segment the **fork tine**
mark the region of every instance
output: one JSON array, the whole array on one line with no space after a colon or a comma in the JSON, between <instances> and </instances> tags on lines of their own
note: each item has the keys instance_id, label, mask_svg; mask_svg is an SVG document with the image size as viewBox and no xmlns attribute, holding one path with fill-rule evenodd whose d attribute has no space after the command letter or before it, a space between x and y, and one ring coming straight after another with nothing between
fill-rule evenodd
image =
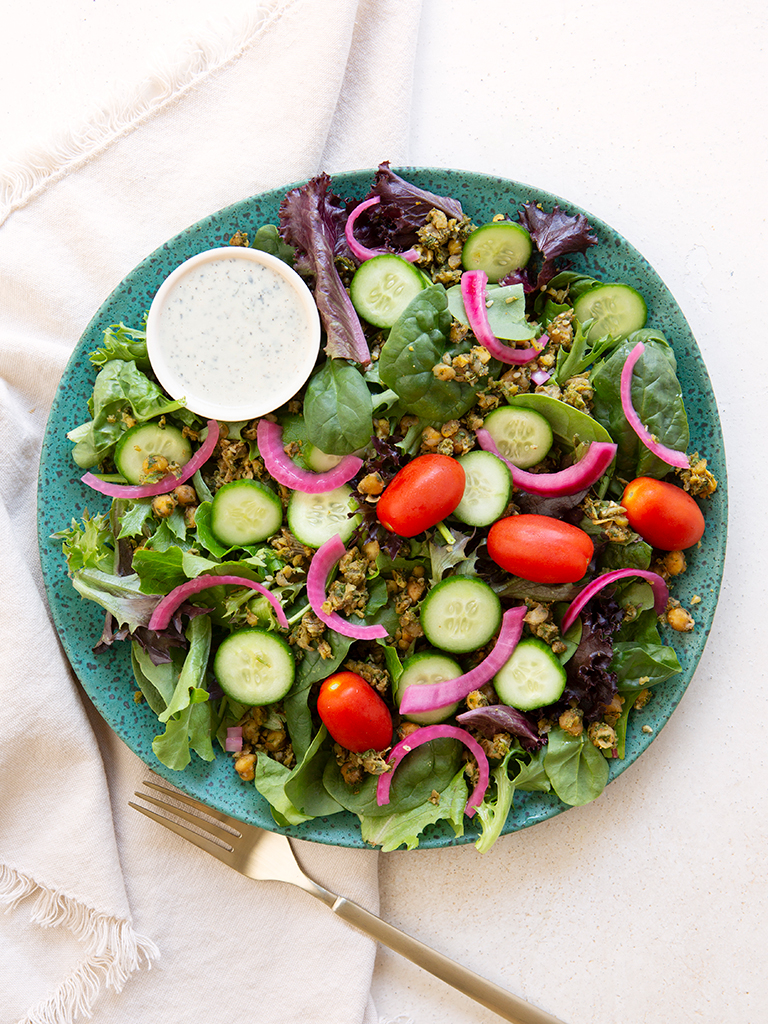
<instances>
[{"instance_id":1,"label":"fork tine","mask_svg":"<svg viewBox=\"0 0 768 1024\"><path fill-rule=\"evenodd\" d=\"M226 843L231 850L234 846L234 842L241 838L240 834L236 835L205 819L199 815L190 813L182 808L174 806L163 800L158 799L149 794L136 791L134 795L149 803L198 827L203 831Z\"/></svg>"},{"instance_id":2,"label":"fork tine","mask_svg":"<svg viewBox=\"0 0 768 1024\"><path fill-rule=\"evenodd\" d=\"M233 866L233 850L223 847L212 840L189 829L184 825L129 800L130 806L199 848L215 857L231 867Z\"/></svg>"},{"instance_id":3,"label":"fork tine","mask_svg":"<svg viewBox=\"0 0 768 1024\"><path fill-rule=\"evenodd\" d=\"M229 838L240 838L243 834L243 823L230 816L186 795L146 779L142 784L172 799L184 803L209 816L214 818L235 832L237 836ZM144 797L144 794L135 794Z\"/></svg>"}]
</instances>

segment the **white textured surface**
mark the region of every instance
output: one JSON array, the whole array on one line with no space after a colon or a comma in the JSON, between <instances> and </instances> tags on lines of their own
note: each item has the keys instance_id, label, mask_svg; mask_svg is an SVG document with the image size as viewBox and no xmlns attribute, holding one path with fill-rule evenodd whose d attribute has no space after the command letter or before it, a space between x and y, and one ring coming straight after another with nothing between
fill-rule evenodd
<instances>
[{"instance_id":1,"label":"white textured surface","mask_svg":"<svg viewBox=\"0 0 768 1024\"><path fill-rule=\"evenodd\" d=\"M611 1L489 4L470 0L425 0L415 95L410 162L490 172L538 185L591 210L626 236L654 265L679 301L704 353L721 409L729 457L731 524L726 576L714 630L693 683L671 721L644 757L614 783L598 802L503 840L483 859L471 847L381 856L382 916L573 1024L765 1024L767 1012L768 905L764 867L768 850L765 747L764 591L768 568L763 541L766 482L761 457L765 403L764 332L759 326L766 262L766 17L758 2L655 0L630 7ZM66 4L30 0L16 9L0 40L0 160L47 136L56 127L79 120L118 83L130 84L173 51L179 32L205 22L203 0L67 0ZM422 1024L484 1024L496 1018L384 950L378 957L374 993L380 1017ZM242 0L226 0L234 15L254 5Z\"/></svg>"}]
</instances>

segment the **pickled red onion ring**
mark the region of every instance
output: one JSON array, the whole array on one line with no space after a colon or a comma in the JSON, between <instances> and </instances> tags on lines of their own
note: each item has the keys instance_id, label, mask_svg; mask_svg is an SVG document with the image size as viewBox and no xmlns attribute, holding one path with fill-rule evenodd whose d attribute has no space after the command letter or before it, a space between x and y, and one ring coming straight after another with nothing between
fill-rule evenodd
<instances>
[{"instance_id":1,"label":"pickled red onion ring","mask_svg":"<svg viewBox=\"0 0 768 1024\"><path fill-rule=\"evenodd\" d=\"M490 452L503 460L509 469L515 486L528 493L551 497L575 494L592 486L606 471L615 457L617 444L605 442L592 442L587 452L581 460L566 469L551 473L531 473L520 469L504 458L489 432L484 428L480 428L476 433L478 443L482 449Z\"/></svg>"},{"instance_id":2,"label":"pickled red onion ring","mask_svg":"<svg viewBox=\"0 0 768 1024\"><path fill-rule=\"evenodd\" d=\"M154 630L161 630L167 627L175 611L187 597L214 586L223 585L233 585L251 588L266 598L274 608L278 622L284 628L288 628L287 618L276 596L261 584L247 578L234 575L201 575L175 588L159 601L149 620L148 627Z\"/></svg>"},{"instance_id":3,"label":"pickled red onion ring","mask_svg":"<svg viewBox=\"0 0 768 1024\"><path fill-rule=\"evenodd\" d=\"M345 237L348 245L353 254L359 261L364 262L374 256L393 253L410 262L414 262L419 258L420 254L416 249L411 249L405 252L395 253L391 250L386 248L371 249L362 245L354 238L354 226L357 219L364 211L380 202L380 196L375 196L363 201L354 208L349 215L345 225Z\"/></svg>"},{"instance_id":4,"label":"pickled red onion ring","mask_svg":"<svg viewBox=\"0 0 768 1024\"><path fill-rule=\"evenodd\" d=\"M117 498L136 499L169 493L181 484L187 481L210 457L219 439L219 426L217 421L210 419L207 425L207 437L203 443L182 468L181 474L177 477L172 474L167 475L158 483L146 485L124 485L105 482L89 472L82 477L81 481L100 493Z\"/></svg>"},{"instance_id":5,"label":"pickled red onion ring","mask_svg":"<svg viewBox=\"0 0 768 1024\"><path fill-rule=\"evenodd\" d=\"M620 395L623 412L633 430L645 447L667 464L677 468L689 469L689 461L687 455L683 452L669 448L656 440L642 422L632 403L631 390L631 383L634 366L642 355L645 347L642 342L638 342L628 356L622 369L620 384Z\"/></svg>"},{"instance_id":6,"label":"pickled red onion ring","mask_svg":"<svg viewBox=\"0 0 768 1024\"><path fill-rule=\"evenodd\" d=\"M308 600L314 614L323 622L339 634L356 639L383 639L389 635L385 627L379 624L364 626L355 625L335 612L329 613L323 610L323 605L327 598L326 589L328 577L332 568L346 552L345 545L337 533L322 545L314 554L307 574L306 589Z\"/></svg>"},{"instance_id":7,"label":"pickled red onion ring","mask_svg":"<svg viewBox=\"0 0 768 1024\"><path fill-rule=\"evenodd\" d=\"M667 585L661 576L651 571L631 568L612 570L598 577L587 585L574 600L567 610L561 622L560 629L563 634L568 630L586 604L599 592L606 586L619 579L634 576L640 577L650 583L654 594L654 607L657 615L661 615L665 610L669 593Z\"/></svg>"},{"instance_id":8,"label":"pickled red onion ring","mask_svg":"<svg viewBox=\"0 0 768 1024\"><path fill-rule=\"evenodd\" d=\"M279 483L298 491L312 494L323 493L334 490L351 480L363 465L363 460L357 456L349 455L343 457L337 466L325 472L317 473L301 469L285 453L282 442L282 427L278 424L262 418L257 426L257 441L260 454L270 475Z\"/></svg>"},{"instance_id":9,"label":"pickled red onion ring","mask_svg":"<svg viewBox=\"0 0 768 1024\"><path fill-rule=\"evenodd\" d=\"M495 646L488 656L470 671L452 679L430 684L413 685L406 687L400 705L400 712L404 714L429 711L447 706L459 701L491 679L509 659L518 643L522 634L524 616L527 610L525 606L519 606L505 612L502 618L502 624Z\"/></svg>"},{"instance_id":10,"label":"pickled red onion ring","mask_svg":"<svg viewBox=\"0 0 768 1024\"><path fill-rule=\"evenodd\" d=\"M506 345L496 338L490 326L485 303L488 278L484 271L465 271L461 277L461 293L468 322L479 343L486 348L493 358L508 364L523 365L537 358L541 353L549 339L544 335L530 346L523 349L516 349Z\"/></svg>"},{"instance_id":11,"label":"pickled red onion ring","mask_svg":"<svg viewBox=\"0 0 768 1024\"><path fill-rule=\"evenodd\" d=\"M447 737L457 739L467 747L475 758L478 766L478 780L465 806L465 814L471 818L482 802L489 783L490 773L487 756L478 742L465 729L445 724L438 724L420 728L395 745L386 760L393 765L392 771L378 776L376 796L378 805L382 806L389 802L393 774L402 759L415 748L434 739Z\"/></svg>"}]
</instances>

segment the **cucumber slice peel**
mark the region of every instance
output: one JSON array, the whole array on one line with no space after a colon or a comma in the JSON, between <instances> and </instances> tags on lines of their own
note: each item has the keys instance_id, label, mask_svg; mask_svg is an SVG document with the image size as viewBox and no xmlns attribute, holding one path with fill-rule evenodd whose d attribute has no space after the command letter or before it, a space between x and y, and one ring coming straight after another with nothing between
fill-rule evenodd
<instances>
[{"instance_id":1,"label":"cucumber slice peel","mask_svg":"<svg viewBox=\"0 0 768 1024\"><path fill-rule=\"evenodd\" d=\"M500 626L502 612L499 598L489 585L476 578L460 576L450 576L431 589L422 603L420 621L427 641L434 647L450 653L466 653L482 648L493 636Z\"/></svg>"},{"instance_id":2,"label":"cucumber slice peel","mask_svg":"<svg viewBox=\"0 0 768 1024\"><path fill-rule=\"evenodd\" d=\"M514 408L506 405L495 410L485 418L484 427L490 434L503 457L520 469L525 469L535 466L545 458L553 444L553 432L548 420L542 414L527 408Z\"/></svg>"},{"instance_id":3,"label":"cucumber slice peel","mask_svg":"<svg viewBox=\"0 0 768 1024\"><path fill-rule=\"evenodd\" d=\"M213 670L219 684L226 694L238 702L249 705L266 705L281 700L288 692L293 684L295 673L295 661L289 645L279 636L265 630L252 628L234 631L220 644L214 659Z\"/></svg>"},{"instance_id":4,"label":"cucumber slice peel","mask_svg":"<svg viewBox=\"0 0 768 1024\"><path fill-rule=\"evenodd\" d=\"M294 491L289 500L287 510L287 520L290 531L299 543L314 548L319 548L337 533L345 544L351 537L360 521L360 516L354 513L357 506L352 496L352 490L347 484L331 491L314 494Z\"/></svg>"},{"instance_id":5,"label":"cucumber slice peel","mask_svg":"<svg viewBox=\"0 0 768 1024\"><path fill-rule=\"evenodd\" d=\"M142 484L145 477L144 466L145 460L161 457L167 460L168 464L185 465L193 455L190 442L177 427L167 424L163 426L154 422L146 422L132 427L123 434L115 447L114 460L119 473L131 484Z\"/></svg>"},{"instance_id":6,"label":"cucumber slice peel","mask_svg":"<svg viewBox=\"0 0 768 1024\"><path fill-rule=\"evenodd\" d=\"M407 687L415 685L428 685L460 677L463 673L463 669L455 660L437 651L432 650L420 652L411 656L404 661L402 672L393 688L393 696L398 706ZM408 720L421 725L435 724L444 721L454 715L458 708L458 702L448 706L430 711L409 713L402 716Z\"/></svg>"},{"instance_id":7,"label":"cucumber slice peel","mask_svg":"<svg viewBox=\"0 0 768 1024\"><path fill-rule=\"evenodd\" d=\"M384 329L390 328L415 296L427 286L427 281L422 273L397 254L381 254L363 262L354 275L350 287L350 298L357 313L372 325Z\"/></svg>"},{"instance_id":8,"label":"cucumber slice peel","mask_svg":"<svg viewBox=\"0 0 768 1024\"><path fill-rule=\"evenodd\" d=\"M282 523L283 511L279 496L261 481L248 479L239 479L224 484L215 494L211 507L211 528L217 540L228 546L244 546L261 542L278 532Z\"/></svg>"},{"instance_id":9,"label":"cucumber slice peel","mask_svg":"<svg viewBox=\"0 0 768 1024\"><path fill-rule=\"evenodd\" d=\"M509 502L511 490L511 476L508 468L499 458L490 452L480 451L472 451L457 460L465 471L465 487L461 501L452 514L462 522L470 526L481 527L490 525L503 515Z\"/></svg>"},{"instance_id":10,"label":"cucumber slice peel","mask_svg":"<svg viewBox=\"0 0 768 1024\"><path fill-rule=\"evenodd\" d=\"M604 283L591 288L579 295L574 304L574 312L577 319L584 325L589 319L593 321L586 335L588 341L594 341L609 335L617 340L622 340L635 331L644 328L647 318L647 305L642 295L630 285L619 283Z\"/></svg>"},{"instance_id":11,"label":"cucumber slice peel","mask_svg":"<svg viewBox=\"0 0 768 1024\"><path fill-rule=\"evenodd\" d=\"M534 710L556 702L563 694L566 683L566 671L548 645L538 638L532 637L520 641L511 656L494 678L493 682L497 693L502 702L521 711Z\"/></svg>"},{"instance_id":12,"label":"cucumber slice peel","mask_svg":"<svg viewBox=\"0 0 768 1024\"><path fill-rule=\"evenodd\" d=\"M495 283L508 274L525 266L531 257L533 247L530 235L522 225L509 221L493 221L478 228L470 234L464 244L462 252L462 264L466 270L484 270L490 283Z\"/></svg>"}]
</instances>

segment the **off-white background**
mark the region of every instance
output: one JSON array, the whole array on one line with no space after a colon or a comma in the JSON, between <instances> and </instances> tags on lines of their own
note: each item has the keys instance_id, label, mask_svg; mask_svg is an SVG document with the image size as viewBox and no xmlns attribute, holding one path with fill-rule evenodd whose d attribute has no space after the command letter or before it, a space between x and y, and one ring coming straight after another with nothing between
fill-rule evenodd
<instances>
[{"instance_id":1,"label":"off-white background","mask_svg":"<svg viewBox=\"0 0 768 1024\"><path fill-rule=\"evenodd\" d=\"M411 133L411 163L485 171L536 184L591 210L626 236L654 265L680 302L703 351L719 402L729 459L731 521L725 580L716 623L698 671L677 712L644 757L616 781L597 803L502 840L482 859L471 847L381 856L382 916L477 970L544 1006L570 1024L765 1024L768 935L765 727L765 425L766 130L768 16L759 2L656 0L629 6L611 0L489 3L472 0L424 0ZM0 163L87 117L89 108L171 59L185 37L197 35L211 13L208 0L31 0L12 9L6 1L0 44ZM379 953L373 991L381 1016L421 1024L485 1024L492 1016L387 951ZM254 5L248 0L217 0L216 12L237 16Z\"/></svg>"}]
</instances>

